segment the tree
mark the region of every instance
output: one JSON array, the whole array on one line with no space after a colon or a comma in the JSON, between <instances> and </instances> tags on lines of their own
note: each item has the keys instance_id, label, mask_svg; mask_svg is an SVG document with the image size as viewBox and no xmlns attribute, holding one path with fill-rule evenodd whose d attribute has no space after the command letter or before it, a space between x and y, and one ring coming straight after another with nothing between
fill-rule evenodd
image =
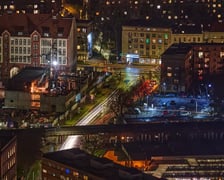
<instances>
[{"instance_id":1,"label":"tree","mask_svg":"<svg viewBox=\"0 0 224 180\"><path fill-rule=\"evenodd\" d=\"M121 122L123 118L123 116L125 111L128 107L133 106L133 100L132 98L133 96L131 91L127 92L125 92L121 89L119 89L119 91L115 97L113 98L111 103L110 104L110 110L115 114L115 118L117 119L119 123L123 123Z\"/></svg>"}]
</instances>

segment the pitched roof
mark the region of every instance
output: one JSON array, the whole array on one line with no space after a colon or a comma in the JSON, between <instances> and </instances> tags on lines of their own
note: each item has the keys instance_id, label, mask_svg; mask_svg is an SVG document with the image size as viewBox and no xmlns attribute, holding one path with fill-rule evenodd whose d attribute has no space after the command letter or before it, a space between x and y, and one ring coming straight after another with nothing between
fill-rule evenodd
<instances>
[{"instance_id":1,"label":"pitched roof","mask_svg":"<svg viewBox=\"0 0 224 180\"><path fill-rule=\"evenodd\" d=\"M46 73L46 68L36 67L27 67L23 69L9 81L8 88L6 89L11 90L24 90L24 84L30 83L35 80L39 78L45 73Z\"/></svg>"},{"instance_id":2,"label":"pitched roof","mask_svg":"<svg viewBox=\"0 0 224 180\"><path fill-rule=\"evenodd\" d=\"M51 38L52 37L57 37L59 33L61 34L60 38L67 37L69 35L72 24L72 18L65 18L58 16L53 16L50 14L5 14L1 16L0 17L0 33L4 32L5 30L9 31L12 35L18 35L18 32L22 32L24 37L25 36L30 36L31 33L36 30L37 31L42 35L43 35L45 30L48 29ZM59 31L63 31L64 32L57 32Z\"/></svg>"}]
</instances>

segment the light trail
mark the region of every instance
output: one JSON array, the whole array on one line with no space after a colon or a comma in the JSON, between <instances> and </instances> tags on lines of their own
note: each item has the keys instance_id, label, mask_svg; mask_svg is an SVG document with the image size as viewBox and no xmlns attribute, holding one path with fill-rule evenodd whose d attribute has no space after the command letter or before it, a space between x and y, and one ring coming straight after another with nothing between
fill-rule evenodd
<instances>
[{"instance_id":1,"label":"light trail","mask_svg":"<svg viewBox=\"0 0 224 180\"><path fill-rule=\"evenodd\" d=\"M91 124L91 122L97 118L101 113L104 108L104 106L108 104L116 93L119 92L116 90L110 94L102 103L98 105L92 110L75 125L78 126L82 126L86 125ZM82 136L80 135L74 135L72 136L68 136L66 140L64 142L60 148L60 150L62 150L74 148L80 147L81 143L81 140Z\"/></svg>"},{"instance_id":2,"label":"light trail","mask_svg":"<svg viewBox=\"0 0 224 180\"><path fill-rule=\"evenodd\" d=\"M76 126L80 126L89 125L100 115L107 104L110 103L110 102L113 97L119 91L117 90L116 90L109 95L103 102L98 105L92 110L76 124ZM137 80L139 76L140 71L138 68L128 67L126 68L125 69L125 79L126 79L130 82L125 86L128 88L134 84ZM60 149L61 150L70 149L76 147L80 147L81 143L81 138L83 137L79 135L75 135L73 136L68 136L64 143L62 145Z\"/></svg>"}]
</instances>

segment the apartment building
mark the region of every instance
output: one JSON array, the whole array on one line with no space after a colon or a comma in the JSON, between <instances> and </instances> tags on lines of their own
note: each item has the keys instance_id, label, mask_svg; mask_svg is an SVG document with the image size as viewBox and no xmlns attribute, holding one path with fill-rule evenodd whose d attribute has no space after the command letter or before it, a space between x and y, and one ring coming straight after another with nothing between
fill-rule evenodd
<instances>
[{"instance_id":1,"label":"apartment building","mask_svg":"<svg viewBox=\"0 0 224 180\"><path fill-rule=\"evenodd\" d=\"M221 83L217 84L216 79L216 78L221 77L224 73L224 60L223 62L224 54L224 47L223 43L204 43L200 44L192 44L192 48L190 52L191 55L187 58L185 60L185 68L187 76L186 77L186 90L193 93L197 94L206 95L206 96L217 91L217 89L223 89L223 87Z\"/></svg>"},{"instance_id":2,"label":"apartment building","mask_svg":"<svg viewBox=\"0 0 224 180\"><path fill-rule=\"evenodd\" d=\"M89 20L82 19L78 19L77 21L76 19L77 27L77 60L86 62L85 61L92 57L93 53L92 51L93 47L93 22Z\"/></svg>"},{"instance_id":3,"label":"apartment building","mask_svg":"<svg viewBox=\"0 0 224 180\"><path fill-rule=\"evenodd\" d=\"M121 56L123 62L137 63L154 64L161 64L161 56L172 44L177 43L224 43L224 32L223 34L224 27L224 23L215 23L211 26L209 30L204 31L203 26L199 26L194 24L184 25L180 25L173 27L172 26L165 24L159 26L160 22L153 23L153 21L141 20L136 20L122 26L122 51Z\"/></svg>"},{"instance_id":4,"label":"apartment building","mask_svg":"<svg viewBox=\"0 0 224 180\"><path fill-rule=\"evenodd\" d=\"M172 44L172 29L167 27L152 26L148 21L134 21L136 22L131 22L130 25L126 25L122 27L122 53L121 55L122 61L130 63L137 63L156 64L160 64L160 57L163 52Z\"/></svg>"},{"instance_id":5,"label":"apartment building","mask_svg":"<svg viewBox=\"0 0 224 180\"><path fill-rule=\"evenodd\" d=\"M29 13L34 14L49 13L53 13L57 12L61 9L63 4L63 0L34 0L30 1L18 0L1 0L0 5L0 14L4 14L21 13Z\"/></svg>"},{"instance_id":6,"label":"apartment building","mask_svg":"<svg viewBox=\"0 0 224 180\"><path fill-rule=\"evenodd\" d=\"M224 52L224 47L223 43L184 43L180 44L174 44L165 51L162 56L161 62L161 90L165 92L188 92L192 94L198 94L206 96L211 94L212 88L216 87L221 89L222 85L217 86L215 79L224 73L224 64L223 60Z\"/></svg>"},{"instance_id":7,"label":"apartment building","mask_svg":"<svg viewBox=\"0 0 224 180\"><path fill-rule=\"evenodd\" d=\"M191 48L190 44L183 44L177 43L179 44L174 44L172 45L162 54L161 59L161 79L160 77L161 92L165 93L168 92L185 92L185 80L186 76L185 67L185 59L189 56L189 52Z\"/></svg>"}]
</instances>

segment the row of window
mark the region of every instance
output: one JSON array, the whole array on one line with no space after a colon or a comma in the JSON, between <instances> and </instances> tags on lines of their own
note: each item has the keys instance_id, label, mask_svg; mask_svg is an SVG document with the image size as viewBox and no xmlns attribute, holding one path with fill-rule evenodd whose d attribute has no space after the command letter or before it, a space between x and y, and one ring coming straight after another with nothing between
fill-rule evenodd
<instances>
[{"instance_id":1,"label":"row of window","mask_svg":"<svg viewBox=\"0 0 224 180\"><path fill-rule=\"evenodd\" d=\"M31 58L27 56L17 55L14 56L13 54L10 59L10 62L13 63L29 63L30 65L31 61Z\"/></svg>"},{"instance_id":2,"label":"row of window","mask_svg":"<svg viewBox=\"0 0 224 180\"><path fill-rule=\"evenodd\" d=\"M16 153L16 146L13 146L8 152L8 158L9 158Z\"/></svg>"},{"instance_id":3,"label":"row of window","mask_svg":"<svg viewBox=\"0 0 224 180\"><path fill-rule=\"evenodd\" d=\"M25 46L28 45L30 46L31 44L31 40L27 38L28 39L22 38L11 38L11 45L17 45L15 46L20 45L20 46L23 45Z\"/></svg>"},{"instance_id":4,"label":"row of window","mask_svg":"<svg viewBox=\"0 0 224 180\"><path fill-rule=\"evenodd\" d=\"M52 47L53 45L59 48L62 47L66 47L66 45L67 41L65 40L59 39L55 40L49 39L42 39L41 42L41 46L45 46Z\"/></svg>"},{"instance_id":5,"label":"row of window","mask_svg":"<svg viewBox=\"0 0 224 180\"><path fill-rule=\"evenodd\" d=\"M24 54L22 55L29 54L27 55L31 54L31 48L29 47L17 47L11 46L11 52L12 56L14 54Z\"/></svg>"},{"instance_id":6,"label":"row of window","mask_svg":"<svg viewBox=\"0 0 224 180\"><path fill-rule=\"evenodd\" d=\"M67 58L64 56L57 56L56 60L58 65L67 65ZM45 56L43 56L40 61L41 64L49 64L51 60L50 60Z\"/></svg>"},{"instance_id":7,"label":"row of window","mask_svg":"<svg viewBox=\"0 0 224 180\"><path fill-rule=\"evenodd\" d=\"M41 39L41 45L44 46L50 46L50 47L54 44L56 44L57 47L66 47L67 41L68 40L62 39L58 39L53 41L52 39ZM11 46L19 46L17 45L22 46L22 45L25 46L30 46L31 44L31 39L29 38L16 38L12 37L10 43ZM33 36L33 41L35 42L39 42L39 37L36 35ZM2 41L0 37L0 43L1 45L1 41Z\"/></svg>"},{"instance_id":8,"label":"row of window","mask_svg":"<svg viewBox=\"0 0 224 180\"><path fill-rule=\"evenodd\" d=\"M179 38L176 37L175 36L173 41L176 43L179 42L177 43L182 42L202 42L201 37L177 37Z\"/></svg>"},{"instance_id":9,"label":"row of window","mask_svg":"<svg viewBox=\"0 0 224 180\"><path fill-rule=\"evenodd\" d=\"M199 51L197 54L198 58L203 58L207 59L209 56L210 55L209 52L207 52ZM224 56L224 51L219 52L218 54L216 53L213 54L213 56L217 56L221 58L223 58Z\"/></svg>"},{"instance_id":10,"label":"row of window","mask_svg":"<svg viewBox=\"0 0 224 180\"><path fill-rule=\"evenodd\" d=\"M128 36L129 38L136 37L143 37L141 38L145 37L148 38L152 37L153 38L168 39L169 37L169 36L166 32L165 34L161 34L157 33L159 34L154 33L150 34L151 33L144 33L132 32L128 32Z\"/></svg>"},{"instance_id":11,"label":"row of window","mask_svg":"<svg viewBox=\"0 0 224 180\"><path fill-rule=\"evenodd\" d=\"M150 40L150 38L142 39L144 38L137 39L139 38L129 38L128 41L128 43L144 43L149 45L150 43L155 44L162 44L163 43L167 45L168 44L168 40L164 40L159 38L159 39L154 38Z\"/></svg>"}]
</instances>

